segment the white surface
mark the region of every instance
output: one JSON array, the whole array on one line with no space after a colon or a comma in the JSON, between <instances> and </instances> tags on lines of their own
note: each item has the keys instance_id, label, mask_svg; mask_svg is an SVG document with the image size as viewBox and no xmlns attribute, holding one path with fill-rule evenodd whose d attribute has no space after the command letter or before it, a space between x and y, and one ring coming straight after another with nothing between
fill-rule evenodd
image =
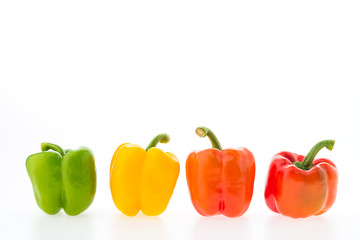
<instances>
[{"instance_id":1,"label":"white surface","mask_svg":"<svg viewBox=\"0 0 360 240\"><path fill-rule=\"evenodd\" d=\"M360 78L360 6L358 1L148 1L19 1L0 1L0 190L0 239L7 239L185 239L345 239L359 239L359 172L360 100L358 83ZM234 219L219 217L206 218L199 216L192 206L187 190L185 174L185 160L190 151L210 147L209 141L195 136L194 129L200 125L208 126L216 133L224 148L244 146L250 149L255 156L257 168L253 201L244 216ZM176 153L181 163L181 172L173 196L165 213L155 218L140 216L129 218L117 211L112 201L108 181L110 159L117 146L124 142L136 143L145 147L154 135L166 131L171 137L171 141L160 148ZM332 209L322 216L297 221L277 215L268 210L263 199L264 184L270 159L275 153L284 150L305 154L318 140L334 138L336 142L333 152L322 150L318 157L328 157L336 163L339 173L339 186L338 197ZM54 216L45 215L36 205L24 164L27 156L39 151L41 141L53 142L65 148L75 148L81 145L88 146L95 154L98 177L98 187L94 202L84 214L76 217L66 216L63 212Z\"/></svg>"}]
</instances>

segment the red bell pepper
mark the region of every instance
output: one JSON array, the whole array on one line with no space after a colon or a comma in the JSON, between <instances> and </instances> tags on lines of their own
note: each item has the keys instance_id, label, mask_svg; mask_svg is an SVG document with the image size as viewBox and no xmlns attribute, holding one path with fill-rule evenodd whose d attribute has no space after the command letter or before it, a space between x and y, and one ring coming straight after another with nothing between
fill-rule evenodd
<instances>
[{"instance_id":1,"label":"red bell pepper","mask_svg":"<svg viewBox=\"0 0 360 240\"><path fill-rule=\"evenodd\" d=\"M220 143L212 131L205 127L198 127L195 132L201 137L208 136L212 144L212 148L200 151L194 151L188 156L186 164L186 176L192 202L196 210L203 216L210 216L220 214L230 217L236 217L240 216L246 212L248 208L252 198L255 173L255 162L253 154L247 148L227 149L222 150Z\"/></svg>"},{"instance_id":2,"label":"red bell pepper","mask_svg":"<svg viewBox=\"0 0 360 240\"><path fill-rule=\"evenodd\" d=\"M306 157L289 152L281 152L275 155L272 160L269 169L265 193L265 200L268 207L273 211L280 214L294 218L304 218L309 216L322 214L328 210L333 204L336 198L338 175L336 167L334 163L327 159L314 159L318 152L325 147L331 151L335 142L334 140L326 140L318 143L310 150Z\"/></svg>"}]
</instances>

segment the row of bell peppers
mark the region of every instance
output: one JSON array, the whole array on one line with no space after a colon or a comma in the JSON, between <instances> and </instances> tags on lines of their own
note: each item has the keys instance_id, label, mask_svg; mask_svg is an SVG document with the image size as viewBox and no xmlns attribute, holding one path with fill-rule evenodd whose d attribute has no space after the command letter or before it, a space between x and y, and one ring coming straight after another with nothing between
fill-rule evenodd
<instances>
[{"instance_id":1,"label":"row of bell peppers","mask_svg":"<svg viewBox=\"0 0 360 240\"><path fill-rule=\"evenodd\" d=\"M186 176L191 199L194 207L202 216L209 216L221 214L230 217L239 217L246 212L252 199L255 174L255 160L253 154L245 147L222 149L220 144L214 133L206 127L200 127L196 129L196 134L201 137L209 137L213 148L191 152L186 161ZM119 146L112 157L110 169L110 185L112 198L117 208L127 216L136 216L140 211L149 216L155 216L164 212L170 200L179 175L180 165L176 156L169 152L165 152L155 146L159 143L167 143L170 139L168 135L164 133L156 136L145 149L135 144L125 143ZM338 177L336 166L333 162L327 159L314 159L318 152L325 147L331 151L334 145L334 140L325 140L316 144L305 157L291 152L280 152L273 157L270 164L265 191L265 200L268 207L274 212L294 218L303 218L324 213L333 205L336 196ZM49 214L57 214L62 208L69 215L76 215L86 210L91 204L94 198L96 190L96 174L94 157L90 149L84 147L74 150L64 150L55 144L47 143L41 143L42 152L31 155L26 159L26 168L31 181L37 204L45 212Z\"/></svg>"}]
</instances>

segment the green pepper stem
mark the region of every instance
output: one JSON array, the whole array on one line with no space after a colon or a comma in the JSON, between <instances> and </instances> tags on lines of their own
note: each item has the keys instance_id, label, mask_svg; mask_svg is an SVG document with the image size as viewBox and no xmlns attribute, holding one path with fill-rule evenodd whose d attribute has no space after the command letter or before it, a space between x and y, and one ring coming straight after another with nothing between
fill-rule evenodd
<instances>
[{"instance_id":1,"label":"green pepper stem","mask_svg":"<svg viewBox=\"0 0 360 240\"><path fill-rule=\"evenodd\" d=\"M298 167L302 169L307 170L311 168L312 166L313 161L315 157L320 150L325 147L329 150L331 151L332 150L335 143L335 140L324 140L319 142L309 151L309 152Z\"/></svg>"},{"instance_id":2,"label":"green pepper stem","mask_svg":"<svg viewBox=\"0 0 360 240\"><path fill-rule=\"evenodd\" d=\"M210 140L213 148L215 148L221 151L222 149L222 148L219 141L215 135L209 128L202 126L203 127L198 127L195 132L198 136L203 138L207 136Z\"/></svg>"},{"instance_id":3,"label":"green pepper stem","mask_svg":"<svg viewBox=\"0 0 360 240\"><path fill-rule=\"evenodd\" d=\"M156 146L159 142L162 143L167 143L171 140L170 139L169 135L165 133L162 133L158 135L154 138L152 140L147 147L146 150L147 151L151 148Z\"/></svg>"},{"instance_id":4,"label":"green pepper stem","mask_svg":"<svg viewBox=\"0 0 360 240\"><path fill-rule=\"evenodd\" d=\"M57 152L62 156L66 155L65 154L63 149L59 146L55 144L49 143L44 142L46 143L41 143L41 149L42 151L46 151L50 149Z\"/></svg>"}]
</instances>

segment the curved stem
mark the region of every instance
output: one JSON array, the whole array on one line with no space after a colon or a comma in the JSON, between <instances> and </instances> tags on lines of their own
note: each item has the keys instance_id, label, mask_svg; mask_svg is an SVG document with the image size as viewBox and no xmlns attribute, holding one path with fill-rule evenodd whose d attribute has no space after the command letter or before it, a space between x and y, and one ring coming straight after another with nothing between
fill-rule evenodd
<instances>
[{"instance_id":1,"label":"curved stem","mask_svg":"<svg viewBox=\"0 0 360 240\"><path fill-rule=\"evenodd\" d=\"M312 166L313 161L315 157L320 150L325 147L329 150L332 150L335 143L335 140L324 140L319 142L309 151L309 152L303 160L298 166L300 168L305 170L309 170Z\"/></svg>"},{"instance_id":2,"label":"curved stem","mask_svg":"<svg viewBox=\"0 0 360 240\"><path fill-rule=\"evenodd\" d=\"M66 155L65 154L63 149L59 146L55 144L49 143L44 142L46 143L41 143L41 149L42 151L46 151L50 149L57 152L62 156Z\"/></svg>"},{"instance_id":3,"label":"curved stem","mask_svg":"<svg viewBox=\"0 0 360 240\"><path fill-rule=\"evenodd\" d=\"M154 138L152 140L147 147L146 150L147 151L151 148L156 146L159 142L162 143L166 143L170 141L170 139L169 135L165 133L162 133L158 135Z\"/></svg>"},{"instance_id":4,"label":"curved stem","mask_svg":"<svg viewBox=\"0 0 360 240\"><path fill-rule=\"evenodd\" d=\"M198 136L203 138L207 136L210 140L213 148L215 148L221 151L222 149L222 148L219 141L215 135L209 128L205 127L201 126L203 127L198 127L195 132Z\"/></svg>"}]
</instances>

